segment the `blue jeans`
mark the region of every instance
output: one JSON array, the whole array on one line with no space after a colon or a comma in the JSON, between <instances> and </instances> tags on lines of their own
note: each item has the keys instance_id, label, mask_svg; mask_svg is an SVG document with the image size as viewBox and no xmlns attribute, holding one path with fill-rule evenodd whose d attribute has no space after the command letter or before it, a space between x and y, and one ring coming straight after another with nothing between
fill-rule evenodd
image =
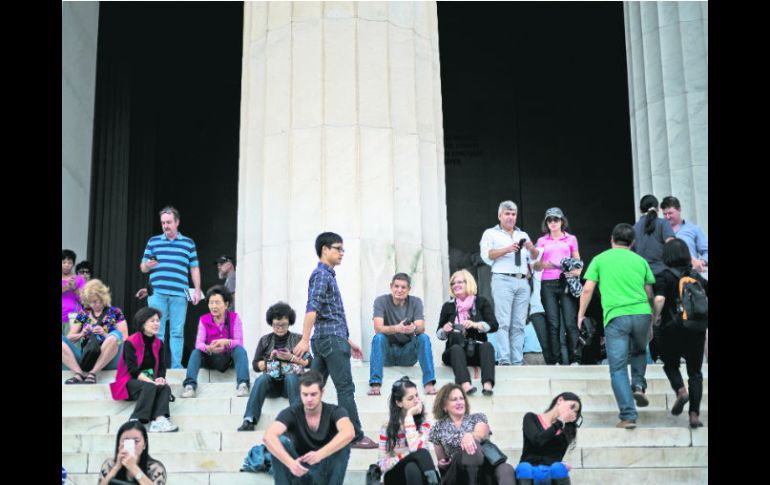
<instances>
[{"instance_id":1,"label":"blue jeans","mask_svg":"<svg viewBox=\"0 0 770 485\"><path fill-rule=\"evenodd\" d=\"M182 368L182 358L184 339L184 328L188 301L185 296L173 296L161 294L156 291L154 294L148 297L148 306L155 308L161 311L163 316L157 337L161 340L165 342L165 323L168 319L170 323L170 339L169 346L171 354L171 368Z\"/></svg>"},{"instance_id":2,"label":"blue jeans","mask_svg":"<svg viewBox=\"0 0 770 485\"><path fill-rule=\"evenodd\" d=\"M492 273L491 287L494 304L495 316L499 324L499 328L492 341L499 358L499 363L504 364L523 365L524 330L527 318L531 291L528 280L516 278L500 274Z\"/></svg>"},{"instance_id":3,"label":"blue jeans","mask_svg":"<svg viewBox=\"0 0 770 485\"><path fill-rule=\"evenodd\" d=\"M197 377L202 363L205 368L213 369L211 361L212 356L205 354L198 349L194 349L189 357L186 377L182 386L190 385L197 390ZM229 354L229 362L233 363L236 370L236 385L243 383L249 384L250 380L247 354L244 348L240 346L236 346ZM224 369L216 369L223 373L230 364L228 363Z\"/></svg>"},{"instance_id":4,"label":"blue jeans","mask_svg":"<svg viewBox=\"0 0 770 485\"><path fill-rule=\"evenodd\" d=\"M605 341L612 387L620 411L619 418L623 420L635 421L638 416L633 396L632 385L646 389L645 373L647 364L646 359L646 350L651 314L622 316L612 319L605 328ZM631 382L629 385L628 367L629 362L631 366Z\"/></svg>"},{"instance_id":5,"label":"blue jeans","mask_svg":"<svg viewBox=\"0 0 770 485\"><path fill-rule=\"evenodd\" d=\"M109 334L117 333L116 337L119 343L118 351L111 361L102 370L116 370L123 351L122 340L122 334L118 331L114 331ZM62 336L62 342L68 346L73 353L79 365L82 358L82 350L63 335ZM62 370L71 370L66 365L62 364Z\"/></svg>"},{"instance_id":6,"label":"blue jeans","mask_svg":"<svg viewBox=\"0 0 770 485\"><path fill-rule=\"evenodd\" d=\"M351 348L347 340L335 335L322 335L311 340L312 353L314 357L310 368L319 371L324 377L325 381L330 374L337 392L338 405L346 409L353 424L355 432L354 442L360 441L364 437L354 396L355 386L353 381L350 361L351 355Z\"/></svg>"},{"instance_id":7,"label":"blue jeans","mask_svg":"<svg viewBox=\"0 0 770 485\"><path fill-rule=\"evenodd\" d=\"M556 462L550 465L533 465L527 462L520 462L516 468L515 473L517 479L529 479L533 480L534 485L550 485L552 479L568 478L568 471L563 462Z\"/></svg>"},{"instance_id":8,"label":"blue jeans","mask_svg":"<svg viewBox=\"0 0 770 485\"><path fill-rule=\"evenodd\" d=\"M277 485L294 485L298 484L305 485L342 485L350 456L350 444L322 461L314 465L304 465L310 471L301 477L296 477L291 472L281 461L276 458L272 460L274 475L274 483ZM280 440L286 451L296 460L299 456L290 439L284 435L281 435Z\"/></svg>"},{"instance_id":9,"label":"blue jeans","mask_svg":"<svg viewBox=\"0 0 770 485\"><path fill-rule=\"evenodd\" d=\"M288 398L290 406L300 403L299 388L299 376L292 374L288 375L281 381L271 379L263 373L255 381L254 385L251 390L244 415L244 419L248 419L255 424L258 423L265 398L268 397L274 398L281 397Z\"/></svg>"},{"instance_id":10,"label":"blue jeans","mask_svg":"<svg viewBox=\"0 0 770 485\"><path fill-rule=\"evenodd\" d=\"M423 385L435 382L435 375L430 338L424 333L410 339L408 343L403 346L390 343L386 335L378 333L373 337L370 358L370 384L382 384L383 366L412 366L419 360L423 376Z\"/></svg>"}]
</instances>

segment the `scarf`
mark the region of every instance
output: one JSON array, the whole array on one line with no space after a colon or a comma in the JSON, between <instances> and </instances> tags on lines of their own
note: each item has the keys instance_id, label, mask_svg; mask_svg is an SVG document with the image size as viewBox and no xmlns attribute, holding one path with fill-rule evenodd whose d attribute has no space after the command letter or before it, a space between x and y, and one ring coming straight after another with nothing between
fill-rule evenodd
<instances>
[{"instance_id":1,"label":"scarf","mask_svg":"<svg viewBox=\"0 0 770 485\"><path fill-rule=\"evenodd\" d=\"M469 312L473 307L475 300L475 295L469 295L464 299L456 298L456 305L458 320L460 323L468 319L470 315Z\"/></svg>"}]
</instances>

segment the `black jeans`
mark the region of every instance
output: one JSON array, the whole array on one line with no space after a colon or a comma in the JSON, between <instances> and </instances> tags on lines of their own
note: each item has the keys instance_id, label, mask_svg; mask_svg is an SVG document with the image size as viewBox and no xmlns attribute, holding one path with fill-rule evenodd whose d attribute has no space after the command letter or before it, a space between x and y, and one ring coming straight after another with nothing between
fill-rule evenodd
<instances>
[{"instance_id":1,"label":"black jeans","mask_svg":"<svg viewBox=\"0 0 770 485\"><path fill-rule=\"evenodd\" d=\"M544 312L539 312L537 313L530 314L529 319L534 329L541 347L542 349L543 356L547 365L552 365L556 363L554 356L558 354L558 351L554 351L551 347L550 337L549 337L547 320Z\"/></svg>"},{"instance_id":2,"label":"black jeans","mask_svg":"<svg viewBox=\"0 0 770 485\"><path fill-rule=\"evenodd\" d=\"M127 382L126 386L129 396L129 400L133 400L137 401L135 408L130 417L132 419L139 419L141 422L146 423L160 416L169 417L169 406L171 391L170 385L156 385L148 382L132 379Z\"/></svg>"},{"instance_id":3,"label":"black jeans","mask_svg":"<svg viewBox=\"0 0 770 485\"><path fill-rule=\"evenodd\" d=\"M675 392L684 386L683 378L680 372L680 358L685 357L688 376L689 411L699 414L703 388L701 366L702 368L706 332L693 332L676 323L670 323L661 329L662 359L664 363L664 370L672 387Z\"/></svg>"},{"instance_id":4,"label":"black jeans","mask_svg":"<svg viewBox=\"0 0 770 485\"><path fill-rule=\"evenodd\" d=\"M421 485L425 483L425 477L424 472L431 470L436 471L429 451L425 449L420 449L410 453L403 458L392 468L384 474L384 485L399 485L403 484L410 485Z\"/></svg>"},{"instance_id":5,"label":"black jeans","mask_svg":"<svg viewBox=\"0 0 770 485\"><path fill-rule=\"evenodd\" d=\"M547 346L551 354L550 358L546 353L544 345L544 354L547 363L555 363L559 361L560 347L559 333L560 321L560 312L564 314L564 319L566 323L568 354L569 354L569 364L579 361L579 357L574 353L578 342L577 314L578 306L578 300L569 294L565 294L564 290L566 285L562 280L544 280L541 284L541 300L546 314L549 342Z\"/></svg>"},{"instance_id":6,"label":"black jeans","mask_svg":"<svg viewBox=\"0 0 770 485\"><path fill-rule=\"evenodd\" d=\"M467 359L464 347L459 343L460 339L455 338L456 334L450 333L448 340L446 349L442 356L443 363L452 367L455 378L455 383L460 384L467 382L471 382L471 377L467 367L469 365L477 365L481 367L481 379L482 383L491 382L494 387L495 379L495 353L494 348L490 342L477 343L475 348L474 357L471 359Z\"/></svg>"}]
</instances>

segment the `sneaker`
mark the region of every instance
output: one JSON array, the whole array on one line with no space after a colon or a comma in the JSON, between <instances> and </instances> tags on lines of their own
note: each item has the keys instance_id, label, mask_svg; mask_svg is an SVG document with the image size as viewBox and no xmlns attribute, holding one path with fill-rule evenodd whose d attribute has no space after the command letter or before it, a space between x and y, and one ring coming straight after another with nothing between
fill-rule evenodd
<instances>
[{"instance_id":1,"label":"sneaker","mask_svg":"<svg viewBox=\"0 0 770 485\"><path fill-rule=\"evenodd\" d=\"M149 431L152 432L174 432L178 431L178 426L171 423L169 419L165 417L160 417L151 423Z\"/></svg>"},{"instance_id":2,"label":"sneaker","mask_svg":"<svg viewBox=\"0 0 770 485\"><path fill-rule=\"evenodd\" d=\"M378 444L373 441L368 437L364 436L361 440L353 443L351 447L358 449L371 449L378 448Z\"/></svg>"},{"instance_id":3,"label":"sneaker","mask_svg":"<svg viewBox=\"0 0 770 485\"><path fill-rule=\"evenodd\" d=\"M616 423L616 428L628 429L632 429L636 428L636 421L634 420L621 420L617 425Z\"/></svg>"},{"instance_id":4,"label":"sneaker","mask_svg":"<svg viewBox=\"0 0 770 485\"><path fill-rule=\"evenodd\" d=\"M243 382L238 385L237 390L237 397L244 397L249 395L249 385L244 382Z\"/></svg>"},{"instance_id":5,"label":"sneaker","mask_svg":"<svg viewBox=\"0 0 770 485\"><path fill-rule=\"evenodd\" d=\"M572 366L580 366L580 363L578 362L573 362L569 365Z\"/></svg>"},{"instance_id":6,"label":"sneaker","mask_svg":"<svg viewBox=\"0 0 770 485\"><path fill-rule=\"evenodd\" d=\"M254 431L255 427L255 423L246 419L245 418L242 424L237 430L238 431Z\"/></svg>"},{"instance_id":7,"label":"sneaker","mask_svg":"<svg viewBox=\"0 0 770 485\"><path fill-rule=\"evenodd\" d=\"M633 391L633 396L636 402L637 407L645 407L649 405L649 401L645 394L645 390L638 386L634 386Z\"/></svg>"},{"instance_id":8,"label":"sneaker","mask_svg":"<svg viewBox=\"0 0 770 485\"><path fill-rule=\"evenodd\" d=\"M192 398L196 397L196 392L195 388L191 385L186 385L181 395L182 398Z\"/></svg>"}]
</instances>

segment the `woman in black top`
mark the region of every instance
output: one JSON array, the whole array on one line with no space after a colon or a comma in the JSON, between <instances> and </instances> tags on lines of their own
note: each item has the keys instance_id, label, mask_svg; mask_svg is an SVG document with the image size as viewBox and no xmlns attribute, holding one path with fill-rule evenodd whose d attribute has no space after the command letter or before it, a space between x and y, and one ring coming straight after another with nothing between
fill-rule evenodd
<instances>
[{"instance_id":1,"label":"woman in black top","mask_svg":"<svg viewBox=\"0 0 770 485\"><path fill-rule=\"evenodd\" d=\"M700 403L702 396L702 374L703 352L706 335L706 331L697 331L685 328L677 314L677 301L679 297L678 278L670 271L665 271L656 276L654 305L655 323L660 326L662 346L662 358L664 362L664 370L677 397L671 411L673 415L681 414L685 404L689 402L689 411L690 427L696 428L704 425L699 419ZM685 242L675 238L665 244L663 250L663 260L667 267L673 269L680 274L689 276L697 280L707 293L709 283L692 269L690 252ZM688 383L689 391L685 388L683 379L679 369L681 356L685 358L689 379Z\"/></svg>"},{"instance_id":2,"label":"woman in black top","mask_svg":"<svg viewBox=\"0 0 770 485\"><path fill-rule=\"evenodd\" d=\"M442 361L453 368L456 383L462 386L464 393L473 394L477 389L472 386L470 375L467 369L468 364L481 366L481 378L483 385L483 394L488 396L493 394L495 365L495 352L491 343L487 341L487 333L497 331L498 325L491 302L483 297L477 295L477 287L474 277L465 269L456 272L451 276L449 288L451 299L442 306L437 333L438 340L447 340L446 348L442 356Z\"/></svg>"},{"instance_id":3,"label":"woman in black top","mask_svg":"<svg viewBox=\"0 0 770 485\"><path fill-rule=\"evenodd\" d=\"M554 398L545 413L539 415L530 412L525 415L523 421L524 444L520 462L516 469L517 483L521 485L529 485L550 479L553 485L563 485L571 483L568 474L571 467L567 464L561 461L570 445L575 446L577 429L582 423L582 404L579 397L575 394L570 392L563 392Z\"/></svg>"}]
</instances>

